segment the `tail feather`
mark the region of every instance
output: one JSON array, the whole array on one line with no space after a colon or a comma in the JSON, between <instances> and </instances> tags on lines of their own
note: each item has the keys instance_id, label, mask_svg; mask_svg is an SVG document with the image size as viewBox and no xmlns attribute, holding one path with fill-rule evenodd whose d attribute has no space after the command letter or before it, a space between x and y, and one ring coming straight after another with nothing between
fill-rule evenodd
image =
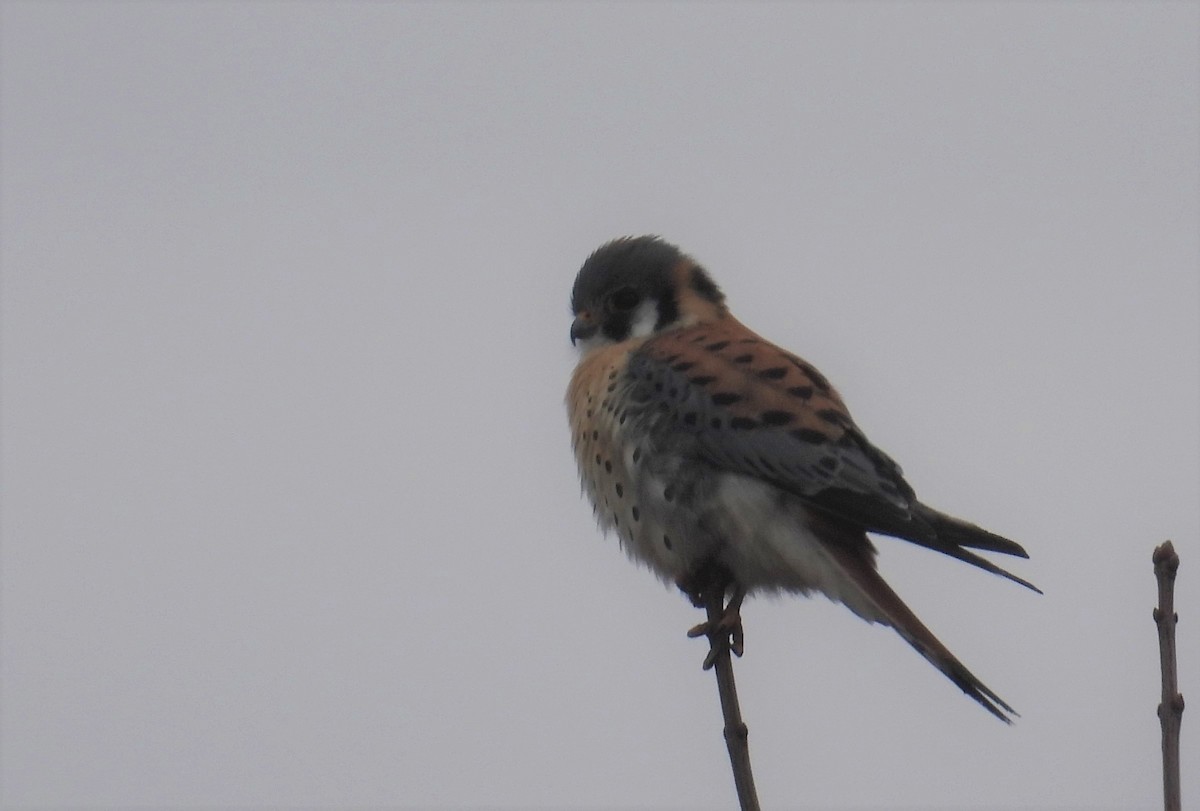
<instances>
[{"instance_id":1,"label":"tail feather","mask_svg":"<svg viewBox=\"0 0 1200 811\"><path fill-rule=\"evenodd\" d=\"M933 634L916 616L875 570L873 560L842 544L828 544L826 547L866 601L877 609L876 615L881 622L889 625L928 661L969 696L1002 721L1009 724L1018 713L965 667Z\"/></svg>"},{"instance_id":2,"label":"tail feather","mask_svg":"<svg viewBox=\"0 0 1200 811\"><path fill-rule=\"evenodd\" d=\"M1034 591L1039 594L1043 594L1042 590L1030 582L1008 571L986 559L959 546L942 547L934 547L942 553L975 566L981 569L1008 579Z\"/></svg>"},{"instance_id":3,"label":"tail feather","mask_svg":"<svg viewBox=\"0 0 1200 811\"><path fill-rule=\"evenodd\" d=\"M1001 553L1023 558L1030 557L1022 546L1015 542L970 523L941 512L918 502L916 509L918 517L933 528L939 540L947 544Z\"/></svg>"},{"instance_id":4,"label":"tail feather","mask_svg":"<svg viewBox=\"0 0 1200 811\"><path fill-rule=\"evenodd\" d=\"M919 503L916 507L916 516L933 532L910 533L903 536L906 540L942 553L1022 585L1038 593L1043 593L1037 586L969 550L976 549L1006 554L1028 559L1026 551L1018 543Z\"/></svg>"}]
</instances>

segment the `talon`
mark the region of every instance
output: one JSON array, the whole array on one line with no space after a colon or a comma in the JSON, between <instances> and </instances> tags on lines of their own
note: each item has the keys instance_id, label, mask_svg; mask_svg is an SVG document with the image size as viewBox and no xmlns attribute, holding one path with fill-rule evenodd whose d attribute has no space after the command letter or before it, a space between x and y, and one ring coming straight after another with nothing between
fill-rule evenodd
<instances>
[{"instance_id":1,"label":"talon","mask_svg":"<svg viewBox=\"0 0 1200 811\"><path fill-rule=\"evenodd\" d=\"M744 636L739 624L738 629L733 633L730 648L731 652L739 658L743 656L744 650Z\"/></svg>"},{"instance_id":2,"label":"talon","mask_svg":"<svg viewBox=\"0 0 1200 811\"><path fill-rule=\"evenodd\" d=\"M702 664L704 670L711 669L722 652L727 650L737 657L744 656L744 633L739 609L745 597L745 591L736 587L727 605L722 609L720 617L715 621L711 619L696 625L687 631L687 637L692 638L707 636L710 642L710 648Z\"/></svg>"},{"instance_id":3,"label":"talon","mask_svg":"<svg viewBox=\"0 0 1200 811\"><path fill-rule=\"evenodd\" d=\"M737 588L734 592L724 611L719 624L723 630L727 630L731 639L730 649L736 656L741 657L744 651L744 631L740 613L740 609L746 595L744 590Z\"/></svg>"}]
</instances>

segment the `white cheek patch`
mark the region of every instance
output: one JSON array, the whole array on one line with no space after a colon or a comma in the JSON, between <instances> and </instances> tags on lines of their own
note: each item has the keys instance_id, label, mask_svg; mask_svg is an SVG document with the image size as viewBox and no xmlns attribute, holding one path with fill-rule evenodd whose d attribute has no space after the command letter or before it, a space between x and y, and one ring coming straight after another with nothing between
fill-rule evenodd
<instances>
[{"instance_id":1,"label":"white cheek patch","mask_svg":"<svg viewBox=\"0 0 1200 811\"><path fill-rule=\"evenodd\" d=\"M644 337L653 334L658 321L658 309L654 300L647 300L639 304L630 317L628 335L623 339ZM613 345L614 341L602 332L598 330L595 334L585 339L580 339L575 342L575 346L581 355L586 355L592 351L599 348Z\"/></svg>"},{"instance_id":2,"label":"white cheek patch","mask_svg":"<svg viewBox=\"0 0 1200 811\"><path fill-rule=\"evenodd\" d=\"M630 337L643 337L653 333L658 320L658 309L654 300L646 300L639 304L634 312L630 322Z\"/></svg>"},{"instance_id":3,"label":"white cheek patch","mask_svg":"<svg viewBox=\"0 0 1200 811\"><path fill-rule=\"evenodd\" d=\"M598 332L589 338L577 340L574 344L575 349L579 352L580 356L586 355L592 351L612 344L602 333Z\"/></svg>"}]
</instances>

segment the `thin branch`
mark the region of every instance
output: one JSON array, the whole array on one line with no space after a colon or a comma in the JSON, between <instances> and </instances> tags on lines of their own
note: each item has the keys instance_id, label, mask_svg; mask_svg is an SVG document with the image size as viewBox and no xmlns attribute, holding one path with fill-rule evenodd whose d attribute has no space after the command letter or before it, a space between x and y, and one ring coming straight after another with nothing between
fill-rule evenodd
<instances>
[{"instance_id":1,"label":"thin branch","mask_svg":"<svg viewBox=\"0 0 1200 811\"><path fill-rule=\"evenodd\" d=\"M716 654L713 661L724 720L724 735L729 755L741 811L759 811L760 807L754 784L748 745L748 728L742 719L734 677L728 630L721 627L725 611L723 589L712 589L706 595L705 606L707 613L711 652Z\"/></svg>"},{"instance_id":2,"label":"thin branch","mask_svg":"<svg viewBox=\"0 0 1200 811\"><path fill-rule=\"evenodd\" d=\"M1155 549L1152 557L1158 588L1158 606L1153 613L1158 632L1162 678L1162 698L1157 710L1162 729L1164 804L1165 811L1181 811L1180 763L1180 731L1184 700L1178 689L1177 660L1175 638L1175 629L1178 619L1174 609L1174 584L1179 564L1179 558L1171 542L1167 541Z\"/></svg>"}]
</instances>

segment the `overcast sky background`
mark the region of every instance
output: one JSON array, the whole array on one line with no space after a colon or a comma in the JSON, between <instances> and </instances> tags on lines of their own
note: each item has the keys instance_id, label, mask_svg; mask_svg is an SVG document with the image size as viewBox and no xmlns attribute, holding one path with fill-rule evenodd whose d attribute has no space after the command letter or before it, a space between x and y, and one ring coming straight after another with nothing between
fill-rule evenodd
<instances>
[{"instance_id":1,"label":"overcast sky background","mask_svg":"<svg viewBox=\"0 0 1200 811\"><path fill-rule=\"evenodd\" d=\"M1181 687L1188 701L1200 700L1200 13L1197 3L398 4L4 2L2 12L2 479L0 527L0 802L5 806L731 807L734 803L713 679L699 668L705 645L683 635L699 613L600 537L579 491L561 399L575 359L567 338L569 285L587 253L617 234L662 233L711 269L740 319L825 371L871 439L897 459L924 500L1023 542L1033 559L1014 564L1045 596L894 540L879 539L881 570L930 627L1023 717L1006 729L896 638L823 599L749 602L746 655L736 666L761 799L768 808L1161 808L1153 545L1172 537L1180 551ZM1185 801L1200 801L1200 709L1184 714Z\"/></svg>"}]
</instances>

